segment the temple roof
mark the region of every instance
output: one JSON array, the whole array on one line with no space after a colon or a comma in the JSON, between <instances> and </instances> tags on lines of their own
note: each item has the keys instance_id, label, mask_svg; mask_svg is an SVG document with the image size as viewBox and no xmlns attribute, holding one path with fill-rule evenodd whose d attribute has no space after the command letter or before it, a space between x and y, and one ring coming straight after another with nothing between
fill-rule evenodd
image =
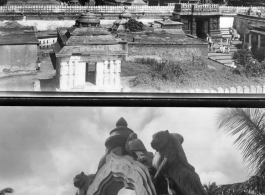
<instances>
[{"instance_id":1,"label":"temple roof","mask_svg":"<svg viewBox=\"0 0 265 195\"><path fill-rule=\"evenodd\" d=\"M57 41L53 46L56 56L57 57L63 57L75 55L85 55L83 56L90 55L98 55L103 56L101 55L107 56L112 55L125 55L126 53L121 47L120 45L93 45L89 46L85 45L80 46L67 46L61 47L59 43Z\"/></svg>"},{"instance_id":2,"label":"temple roof","mask_svg":"<svg viewBox=\"0 0 265 195\"><path fill-rule=\"evenodd\" d=\"M83 36L100 35L109 35L110 33L108 31L103 28L96 27L82 28L72 27L67 30L70 34L70 35L75 36Z\"/></svg>"},{"instance_id":3,"label":"temple roof","mask_svg":"<svg viewBox=\"0 0 265 195\"><path fill-rule=\"evenodd\" d=\"M66 45L113 45L118 44L117 40L111 35L104 35L94 36L90 35L92 36L72 36L66 41Z\"/></svg>"},{"instance_id":4,"label":"temple roof","mask_svg":"<svg viewBox=\"0 0 265 195\"><path fill-rule=\"evenodd\" d=\"M33 27L25 27L23 28L0 28L0 45L16 45L33 44L38 44L39 42L37 38Z\"/></svg>"}]
</instances>

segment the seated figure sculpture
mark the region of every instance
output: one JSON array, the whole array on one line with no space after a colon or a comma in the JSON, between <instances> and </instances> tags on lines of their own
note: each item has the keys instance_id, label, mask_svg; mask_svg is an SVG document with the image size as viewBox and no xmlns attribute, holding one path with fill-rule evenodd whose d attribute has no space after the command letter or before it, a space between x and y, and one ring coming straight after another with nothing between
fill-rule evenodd
<instances>
[{"instance_id":1,"label":"seated figure sculpture","mask_svg":"<svg viewBox=\"0 0 265 195\"><path fill-rule=\"evenodd\" d=\"M74 186L78 188L77 193L76 191L76 195L86 195L90 184L91 184L95 177L95 174L85 175L84 172L79 173L81 174L77 174L73 180L74 180Z\"/></svg>"},{"instance_id":2,"label":"seated figure sculpture","mask_svg":"<svg viewBox=\"0 0 265 195\"><path fill-rule=\"evenodd\" d=\"M131 133L133 134L130 134L125 144L125 149L129 155L130 155L137 159L137 161L141 162L142 163L146 166L148 167L152 167L152 163L153 155L152 153L147 151L142 141L139 139L138 138L136 133Z\"/></svg>"},{"instance_id":3,"label":"seated figure sculpture","mask_svg":"<svg viewBox=\"0 0 265 195\"><path fill-rule=\"evenodd\" d=\"M160 174L169 179L173 180L175 188L174 189L178 194L179 190L181 194L188 195L205 195L207 194L202 185L200 179L193 166L188 163L188 162L181 144L182 144L184 140L182 136L178 134L174 133L170 133L166 130L167 131L160 131L153 135L153 138L151 144L152 148L156 150L156 153L153 159L153 166L158 170L156 175Z\"/></svg>"}]
</instances>

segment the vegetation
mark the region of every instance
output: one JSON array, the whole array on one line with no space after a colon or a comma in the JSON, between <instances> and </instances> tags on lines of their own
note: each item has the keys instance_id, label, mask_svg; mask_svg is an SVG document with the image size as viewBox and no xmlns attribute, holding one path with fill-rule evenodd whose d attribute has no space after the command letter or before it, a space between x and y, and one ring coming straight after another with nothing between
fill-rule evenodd
<instances>
[{"instance_id":1,"label":"vegetation","mask_svg":"<svg viewBox=\"0 0 265 195\"><path fill-rule=\"evenodd\" d=\"M222 129L230 135L238 135L237 140L236 138L235 143L242 152L244 162L246 163L250 171L253 171L255 175L246 181L241 183L226 185L221 186L214 191L214 194L218 194L223 191L226 194L233 192L233 194L248 194L249 191L255 194L261 194L265 193L265 109L251 108L225 108L220 111L218 115L218 129Z\"/></svg>"},{"instance_id":2,"label":"vegetation","mask_svg":"<svg viewBox=\"0 0 265 195\"><path fill-rule=\"evenodd\" d=\"M236 74L232 69L228 67L224 67L220 70L211 68L209 68L204 60L196 56L194 60L190 59L190 61L183 62L169 61L160 62L154 59L143 58L139 59L135 62L124 62L122 69L122 76L136 76L132 81L132 86L137 89L138 88L156 90L168 91L172 89L178 89L182 90L193 89L211 89L221 87L225 88L226 87L238 86L247 85L261 85L265 82L264 78L251 76L247 77L243 74Z\"/></svg>"},{"instance_id":3,"label":"vegetation","mask_svg":"<svg viewBox=\"0 0 265 195\"><path fill-rule=\"evenodd\" d=\"M244 49L239 49L238 51L234 53L233 58L237 67L234 71L234 73L235 73L246 76L247 77L264 77L265 75L265 63L264 58L265 50L263 49L257 50L254 55L249 49L246 49L242 48Z\"/></svg>"},{"instance_id":4,"label":"vegetation","mask_svg":"<svg viewBox=\"0 0 265 195\"><path fill-rule=\"evenodd\" d=\"M8 0L0 0L0 6L6 5L7 1Z\"/></svg>"},{"instance_id":5,"label":"vegetation","mask_svg":"<svg viewBox=\"0 0 265 195\"><path fill-rule=\"evenodd\" d=\"M208 185L204 184L203 186L206 191L208 195L213 195L214 194L214 190L218 188L218 187L215 182L211 183L212 184L209 183Z\"/></svg>"},{"instance_id":6,"label":"vegetation","mask_svg":"<svg viewBox=\"0 0 265 195\"><path fill-rule=\"evenodd\" d=\"M7 193L12 193L15 191L11 188L4 188L4 189L0 191L0 195L5 195Z\"/></svg>"},{"instance_id":7,"label":"vegetation","mask_svg":"<svg viewBox=\"0 0 265 195\"><path fill-rule=\"evenodd\" d=\"M126 24L125 22L125 29L127 29L132 32L142 31L143 30L143 26L144 26L142 22L138 22L137 20L131 18L131 20L130 18Z\"/></svg>"}]
</instances>

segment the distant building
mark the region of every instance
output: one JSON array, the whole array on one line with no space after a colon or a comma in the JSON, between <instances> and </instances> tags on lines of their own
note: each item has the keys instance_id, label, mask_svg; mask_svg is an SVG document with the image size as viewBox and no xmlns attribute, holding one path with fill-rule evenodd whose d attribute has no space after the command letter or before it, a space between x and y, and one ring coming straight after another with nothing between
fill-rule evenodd
<instances>
[{"instance_id":1,"label":"distant building","mask_svg":"<svg viewBox=\"0 0 265 195\"><path fill-rule=\"evenodd\" d=\"M36 31L34 27L25 27L21 28L0 28L0 73L11 73L15 71L36 71L37 50L39 42L37 38L35 33Z\"/></svg>"},{"instance_id":2,"label":"distant building","mask_svg":"<svg viewBox=\"0 0 265 195\"><path fill-rule=\"evenodd\" d=\"M127 42L117 39L106 30L99 26L100 21L96 18L94 14L88 12L81 15L74 26L67 30L58 29L58 35L57 42L52 46L56 57L56 77L55 82L58 90L65 91L121 91L120 76L122 61L127 54L126 48Z\"/></svg>"}]
</instances>

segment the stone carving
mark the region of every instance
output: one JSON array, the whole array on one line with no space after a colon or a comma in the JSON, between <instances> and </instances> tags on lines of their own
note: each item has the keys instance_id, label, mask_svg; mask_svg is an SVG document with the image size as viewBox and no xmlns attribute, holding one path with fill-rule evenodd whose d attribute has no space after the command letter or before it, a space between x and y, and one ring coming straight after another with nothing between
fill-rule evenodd
<instances>
[{"instance_id":1,"label":"stone carving","mask_svg":"<svg viewBox=\"0 0 265 195\"><path fill-rule=\"evenodd\" d=\"M73 178L74 182L74 186L78 188L77 193L76 191L76 195L86 195L89 187L93 180L94 180L95 176L95 174L85 175L84 172L79 173L81 174L76 175L74 179Z\"/></svg>"},{"instance_id":2,"label":"stone carving","mask_svg":"<svg viewBox=\"0 0 265 195\"><path fill-rule=\"evenodd\" d=\"M178 193L179 191L186 195L205 195L207 194L201 184L200 179L198 175L195 171L193 166L188 163L188 162L181 144L185 141L181 135L177 134L170 133L166 130L167 131L161 131L153 135L153 139L152 140L151 145L156 151L153 161L153 165L158 170L156 175L161 174L167 178L172 179L177 188L173 189Z\"/></svg>"},{"instance_id":3,"label":"stone carving","mask_svg":"<svg viewBox=\"0 0 265 195\"><path fill-rule=\"evenodd\" d=\"M142 141L139 139L138 138L136 133L131 133L133 134L130 134L125 144L125 149L128 153L129 154L135 158L140 162L141 162L145 165L149 167L153 166L152 165L152 161L153 155L152 153L147 151Z\"/></svg>"}]
</instances>

